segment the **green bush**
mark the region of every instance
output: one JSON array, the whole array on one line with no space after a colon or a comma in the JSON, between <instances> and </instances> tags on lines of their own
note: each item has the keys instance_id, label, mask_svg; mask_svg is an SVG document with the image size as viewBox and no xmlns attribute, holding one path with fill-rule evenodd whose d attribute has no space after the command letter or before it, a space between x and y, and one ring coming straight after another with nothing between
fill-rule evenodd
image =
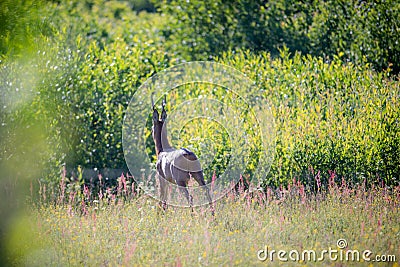
<instances>
[{"instance_id":1,"label":"green bush","mask_svg":"<svg viewBox=\"0 0 400 267\"><path fill-rule=\"evenodd\" d=\"M339 54L344 56L343 60L349 60L357 64L363 64L365 56L378 72L390 67L396 75L400 70L400 50L398 42L400 38L400 30L397 22L400 15L400 3L396 1L351 1L333 0L302 2L290 0L260 1L241 0L237 1L176 1L164 0L160 6L160 11L171 16L172 23L168 24L163 30L164 35L170 48L179 51L181 55L188 59L208 59L229 50L235 50L239 48L249 49L256 52L267 51L276 57L284 44L292 52L299 51L305 54L332 58Z\"/></svg>"},{"instance_id":2,"label":"green bush","mask_svg":"<svg viewBox=\"0 0 400 267\"><path fill-rule=\"evenodd\" d=\"M1 68L2 110L1 114L2 160L11 159L13 167L18 168L18 162L27 162L33 158L52 172L47 172L42 176L53 182L62 163L74 169L79 165L85 168L125 168L121 139L124 112L133 93L150 76L185 59L206 58L214 54L222 54L216 60L243 72L264 91L266 99L271 103L277 125L276 154L269 174L255 173L259 157L259 134L250 127L254 118L250 113L243 112L244 128L251 138L247 148L251 155L244 174L263 176L267 185L289 184L294 177L313 187L318 177L325 183L333 176L357 183L366 179L369 184L378 182L390 185L398 184L400 171L399 84L389 74L391 70L377 72L373 70L373 54L358 53L354 48L357 42L368 42L360 37L369 21L366 17L361 25L358 17L369 4L364 3L356 10L336 6L329 2L306 4L274 1L264 5L239 1L236 5L223 1L207 5L199 1L182 2L179 9L171 10L179 4L174 1L162 5L163 14L134 13L128 2L108 1L70 1L41 7L55 15L50 24L59 29L48 36L43 34L36 37L43 41L31 42L35 56L18 61L7 52L2 55ZM182 144L205 156L207 152L204 148L209 140L215 139L215 156L206 170L207 177L224 170L233 144L229 144L226 132L210 122L205 125L199 121L193 129L185 128L183 136L189 137L197 134L196 129L204 129L200 142L192 142L190 138L182 138ZM188 95L194 97L209 94L224 102L224 91L209 91L206 86L193 87L187 86L168 96L172 103L181 104ZM397 11L387 2L370 7L371 14L387 5L389 20ZM398 33L384 27L381 35L374 33L377 39L389 35L388 42ZM358 37L354 39L338 36L351 29ZM350 26L342 29L345 18L354 19ZM312 54L330 55L332 60L307 54L310 50ZM358 63L351 63L346 59L355 56ZM348 16L333 16L343 10ZM242 46L252 48L252 52L241 50ZM350 50L345 50L348 42L353 42ZM256 93L244 91L239 94L250 95ZM260 23L255 23L251 16L257 17ZM335 19L337 24L326 27ZM150 139L148 153L152 154ZM301 53L289 53L298 49ZM273 51L255 53L260 50ZM378 46L388 52L385 46ZM33 142L38 146L29 146Z\"/></svg>"},{"instance_id":3,"label":"green bush","mask_svg":"<svg viewBox=\"0 0 400 267\"><path fill-rule=\"evenodd\" d=\"M150 25L160 21L157 15L150 17L146 14L134 15L126 3L112 2L90 6L85 9L77 2L70 7L67 14L79 12L69 24L73 27L80 25L83 29L75 29L68 34L76 41L73 45L74 49L68 57L71 62L67 62L66 68L70 68L69 75L65 75L65 71L60 71L62 83L58 81L55 96L59 112L53 115L58 132L64 135L64 149L66 156L65 161L72 169L79 165L89 168L121 168L126 169L122 148L121 132L124 113L132 95L142 82L159 70L167 67L169 63L167 53L160 48L160 41L156 35L157 29L151 29ZM87 11L92 16L83 16ZM65 124L64 118L68 118L69 122ZM117 9L119 16L114 16Z\"/></svg>"},{"instance_id":4,"label":"green bush","mask_svg":"<svg viewBox=\"0 0 400 267\"><path fill-rule=\"evenodd\" d=\"M95 3L72 1L66 3L48 6L49 10L43 7L44 12L52 12L54 25L58 25L59 30L44 42L32 43L32 49L35 53L18 61L15 60L15 55L3 54L4 59L1 63L1 71L2 111L1 116L2 128L2 152L1 159L5 160L17 154L27 154L26 145L16 147L16 143L31 140L22 136L30 134L25 130L19 135L20 129L31 128L40 122L40 134L49 149L43 149L41 157L35 157L45 171L42 175L47 181L59 176L61 165L66 164L68 168L76 169L78 165L89 168L126 168L122 152L121 135L123 115L131 96L142 82L156 72L167 67L170 60L167 54L161 47L156 25L162 23L160 16L143 13L136 15L126 3L115 2ZM17 168L18 164L7 162ZM118 9L119 15L114 17Z\"/></svg>"},{"instance_id":5,"label":"green bush","mask_svg":"<svg viewBox=\"0 0 400 267\"><path fill-rule=\"evenodd\" d=\"M316 55L326 55L331 57L336 54L344 54L344 59L348 59L357 64L362 64L365 58L378 71L389 69L396 74L400 72L400 47L398 43L400 39L400 32L398 24L398 19L400 16L400 3L396 1L336 1L331 0L322 2L316 5L315 14L307 36L309 37L311 48L311 54Z\"/></svg>"},{"instance_id":6,"label":"green bush","mask_svg":"<svg viewBox=\"0 0 400 267\"><path fill-rule=\"evenodd\" d=\"M368 184L379 183L396 186L399 182L400 164L400 149L400 90L398 82L386 77L388 73L375 73L367 63L357 66L351 63L345 63L337 56L330 64L319 58L302 56L297 53L291 58L287 50L282 50L279 58L273 60L267 52L256 56L250 52L226 53L219 61L242 71L260 87L266 91L265 97L271 103L276 121L277 132L276 143L276 155L270 172L266 178L266 183L272 185L289 184L293 178L315 187L317 174L325 184L334 173L338 180L344 178L347 182L362 183L365 179Z\"/></svg>"},{"instance_id":7,"label":"green bush","mask_svg":"<svg viewBox=\"0 0 400 267\"><path fill-rule=\"evenodd\" d=\"M54 5L48 5L47 9L43 0L38 1L28 0L2 0L0 3L0 58L7 56L17 57L28 56L35 52L39 41L41 44L48 39L47 38L52 36L55 32L54 26L51 21L51 10Z\"/></svg>"}]
</instances>

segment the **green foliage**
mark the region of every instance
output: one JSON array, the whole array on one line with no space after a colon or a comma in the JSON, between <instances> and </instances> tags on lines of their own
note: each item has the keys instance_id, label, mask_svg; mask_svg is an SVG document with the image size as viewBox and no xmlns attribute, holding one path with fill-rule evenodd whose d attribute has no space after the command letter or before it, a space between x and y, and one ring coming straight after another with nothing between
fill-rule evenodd
<instances>
[{"instance_id":1,"label":"green foliage","mask_svg":"<svg viewBox=\"0 0 400 267\"><path fill-rule=\"evenodd\" d=\"M242 48L254 51L268 51L274 56L279 55L279 49L285 45L291 52L299 51L305 54L328 57L333 59L334 55L341 54L347 59L357 64L363 64L363 56L379 71L390 67L395 74L400 72L400 52L398 42L400 38L400 30L397 22L400 15L400 5L398 1L350 1L334 0L301 2L289 0L261 1L250 1L246 0L232 1L174 1L164 0L160 6L160 10L172 17L172 22L163 29L163 34L167 39L167 43L172 49L180 51L181 55L188 59L207 59L229 50Z\"/></svg>"},{"instance_id":2,"label":"green foliage","mask_svg":"<svg viewBox=\"0 0 400 267\"><path fill-rule=\"evenodd\" d=\"M400 162L399 154L400 134L400 90L398 82L386 77L386 73L374 73L367 63L357 66L351 63L346 64L337 57L331 62L325 62L322 58L306 57L296 54L291 58L287 50L282 50L279 59L271 59L269 54L254 55L248 52L238 53L226 53L219 61L242 71L260 87L265 90L265 97L272 104L277 130L275 160L266 180L267 184L278 185L284 183L290 183L291 179L296 178L311 186L315 185L315 178L320 170L322 181L327 182L332 172L354 183L359 183L366 179L368 183L381 182L391 185L399 184Z\"/></svg>"},{"instance_id":3,"label":"green foliage","mask_svg":"<svg viewBox=\"0 0 400 267\"><path fill-rule=\"evenodd\" d=\"M53 5L50 5L45 9L45 1L23 0L2 0L0 3L0 58L5 55L17 57L24 56L29 56L32 52L33 54L38 46L38 42L42 43L48 37L52 36L55 31L51 21L51 17Z\"/></svg>"},{"instance_id":4,"label":"green foliage","mask_svg":"<svg viewBox=\"0 0 400 267\"><path fill-rule=\"evenodd\" d=\"M90 5L86 2L71 2L56 5L49 5L48 13L52 7L53 23L60 25L60 31L45 43L43 38L34 47L32 56L15 61L13 55L3 55L5 59L1 63L1 118L2 150L1 159L8 161L8 165L18 168L19 164L13 164L7 160L21 161L25 157L17 157L18 154L28 155L26 143L30 142L28 129L39 126L42 138L46 140L46 146L41 146L39 142L32 142L41 147L35 150L43 154L35 159L46 169L44 176L53 179L58 176L61 165L66 163L69 168L75 168L79 165L92 168L97 167L124 168L125 164L122 152L121 137L122 122L124 113L131 96L142 82L156 72L167 67L170 61L166 53L160 46L160 38L157 34L157 24L163 23L159 15L134 14L128 4L117 2L97 2ZM17 136L28 136L20 140ZM22 144L17 148L16 143ZM117 10L119 15L115 17Z\"/></svg>"},{"instance_id":5,"label":"green foliage","mask_svg":"<svg viewBox=\"0 0 400 267\"><path fill-rule=\"evenodd\" d=\"M164 54L150 48L144 53L142 49L131 47L123 41L119 40L101 49L93 42L89 47L88 52L83 57L86 63L79 66L78 75L68 82L66 86L60 88L61 94L72 97L63 101L73 112L74 124L62 125L64 131L70 131L75 137L75 142L71 142L69 150L74 159L66 161L89 167L101 167L118 168L125 165L122 150L122 138L121 134L124 112L135 89L155 71L151 65L142 63L142 59L165 64ZM69 125L73 125L72 129L68 129Z\"/></svg>"},{"instance_id":6,"label":"green foliage","mask_svg":"<svg viewBox=\"0 0 400 267\"><path fill-rule=\"evenodd\" d=\"M125 168L121 142L121 134L124 112L133 93L151 75L186 59L207 58L213 54L222 54L216 59L243 72L265 91L265 97L272 105L277 127L276 154L270 173L265 178L265 184L279 186L297 178L313 187L318 171L325 183L333 172L356 183L367 179L368 183L381 182L391 185L399 183L399 86L394 77L388 77L392 70L375 72L372 66L388 63L385 55L393 56L393 71L396 67L397 47L391 43L398 31L394 30L391 19L398 11L392 1L374 4L363 3L352 9L352 3L337 5L330 2L297 3L276 1L263 4L238 1L235 5L225 1L215 1L209 5L199 1L170 1L161 5L162 14L132 13L132 3L115 1L70 1L37 8L32 14L41 10L53 15L49 23L59 29L50 35L35 34L36 42L31 41L36 56L17 61L6 51L1 62L1 111L2 160L12 158L15 167L27 157L15 155L35 155L24 151L41 151L36 158L57 174L62 163L74 169L79 165L85 168ZM171 128L171 135L182 137L175 146L187 146L201 156L212 159L207 165L207 178L223 170L228 162L232 147L227 132L216 123L199 120L179 132ZM252 126L254 119L246 106L238 104L243 112L244 130L251 139L245 149L251 153L243 174L266 176L262 173L254 173L258 165L260 136ZM224 98L224 90L201 85L197 87L188 86L180 88L167 97L177 106L190 97L211 96L226 103L231 97ZM331 56L331 60L321 57L288 52L295 50L316 55ZM23 135L29 135L41 149L27 145L31 141ZM242 46L254 51L267 50L272 52L242 52ZM361 39L367 27L371 33L370 38ZM387 38L387 44L369 40ZM355 51L361 42L364 48L362 53ZM27 14L28 3L19 13ZM347 62L347 58L357 58L356 63ZM0 39L10 48L7 37ZM256 92L238 92L250 96ZM149 137L149 154L153 154ZM369 16L374 16L374 24L370 23ZM378 32L372 25L381 25ZM46 25L38 30L45 33ZM374 55L383 61L374 61ZM19 26L23 32L25 26Z\"/></svg>"},{"instance_id":7,"label":"green foliage","mask_svg":"<svg viewBox=\"0 0 400 267\"><path fill-rule=\"evenodd\" d=\"M173 46L177 46L182 55L192 59L206 59L212 56L219 55L223 52L233 49L247 48L256 51L269 51L273 54L277 54L279 47L285 44L292 49L307 52L307 41L306 31L311 15L310 4L306 4L295 1L248 1L244 0L236 1L219 1L164 1L160 6L161 11L170 15L174 21L164 30L164 34L169 37Z\"/></svg>"},{"instance_id":8,"label":"green foliage","mask_svg":"<svg viewBox=\"0 0 400 267\"><path fill-rule=\"evenodd\" d=\"M397 1L336 1L330 0L325 2L318 2L310 29L307 35L311 43L311 54L332 56L336 54L344 55L344 58L361 65L364 61L364 57L379 71L388 69L391 70L396 74L400 72L400 51L399 47L400 33L398 23L398 19L400 15L400 3Z\"/></svg>"}]
</instances>

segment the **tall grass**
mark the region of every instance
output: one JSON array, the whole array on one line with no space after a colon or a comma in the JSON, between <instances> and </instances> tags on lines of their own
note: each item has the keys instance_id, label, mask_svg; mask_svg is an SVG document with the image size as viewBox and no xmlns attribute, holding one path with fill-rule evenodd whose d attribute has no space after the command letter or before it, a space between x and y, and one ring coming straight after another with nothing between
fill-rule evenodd
<instances>
[{"instance_id":1,"label":"tall grass","mask_svg":"<svg viewBox=\"0 0 400 267\"><path fill-rule=\"evenodd\" d=\"M238 190L229 192L221 201L215 203L216 215L212 216L207 206L196 208L194 212L184 208L170 207L165 212L160 209L156 201L148 197L140 195L126 187L121 176L121 182L116 191L105 197L90 200L90 193L85 187L83 191L67 190L67 186L60 184L60 195L50 201L52 193L43 187L40 188L41 198L17 224L8 239L10 243L8 254L13 264L25 264L31 266L166 266L223 266L264 265L269 262L261 262L257 257L257 252L266 247L277 250L320 250L336 247L336 241L342 237L348 241L347 249L370 250L376 255L394 255L400 260L400 218L399 214L400 200L400 188L396 187L392 191L377 187L367 190L363 184L353 188L348 187L344 179L342 184L330 183L326 189L321 188L316 194L308 194L300 182L293 181L291 186L277 190L269 188L264 192L258 191L249 193L239 184ZM327 259L324 264L333 264L358 265L357 262L331 262ZM130 197L130 201L124 201L121 196ZM318 262L310 261L305 263L313 265ZM28 232L30 240L23 234ZM283 263L275 259L274 264Z\"/></svg>"}]
</instances>

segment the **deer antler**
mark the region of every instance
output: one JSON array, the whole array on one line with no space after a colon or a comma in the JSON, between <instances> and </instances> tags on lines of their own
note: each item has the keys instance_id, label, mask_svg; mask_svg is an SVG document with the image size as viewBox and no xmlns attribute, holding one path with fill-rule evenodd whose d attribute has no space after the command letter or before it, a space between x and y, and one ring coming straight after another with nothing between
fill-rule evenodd
<instances>
[{"instance_id":1,"label":"deer antler","mask_svg":"<svg viewBox=\"0 0 400 267\"><path fill-rule=\"evenodd\" d=\"M166 95L164 95L164 97L162 101L162 109L161 120L164 121L165 121L166 117L167 119L167 114L165 109L166 103Z\"/></svg>"}]
</instances>

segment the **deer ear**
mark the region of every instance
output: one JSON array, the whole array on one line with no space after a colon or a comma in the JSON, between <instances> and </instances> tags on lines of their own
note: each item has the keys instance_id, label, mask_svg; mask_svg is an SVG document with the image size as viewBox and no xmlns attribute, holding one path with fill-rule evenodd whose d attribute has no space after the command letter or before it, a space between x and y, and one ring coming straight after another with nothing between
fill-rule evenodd
<instances>
[{"instance_id":1,"label":"deer ear","mask_svg":"<svg viewBox=\"0 0 400 267\"><path fill-rule=\"evenodd\" d=\"M159 114L157 110L155 109L153 109L153 122L158 122L159 120Z\"/></svg>"}]
</instances>

